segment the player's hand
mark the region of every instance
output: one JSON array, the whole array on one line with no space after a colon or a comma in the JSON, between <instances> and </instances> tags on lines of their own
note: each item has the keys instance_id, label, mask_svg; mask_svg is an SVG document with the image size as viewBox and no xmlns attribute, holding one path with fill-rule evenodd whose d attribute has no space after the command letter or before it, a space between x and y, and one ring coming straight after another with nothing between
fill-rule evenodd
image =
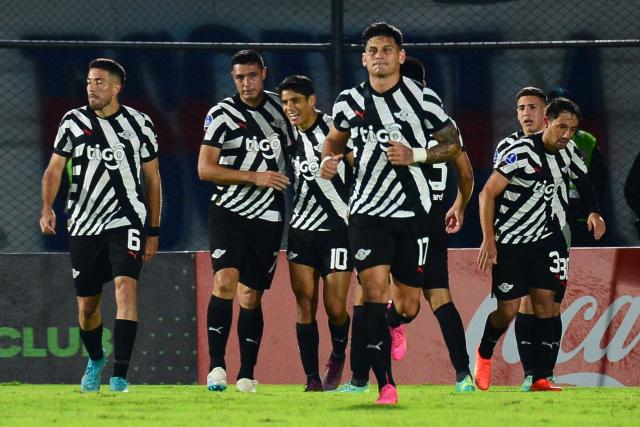
<instances>
[{"instance_id":1,"label":"player's hand","mask_svg":"<svg viewBox=\"0 0 640 427\"><path fill-rule=\"evenodd\" d=\"M144 256L143 254L143 259L145 262L150 261L154 258L157 252L159 245L159 236L147 236L146 238Z\"/></svg>"},{"instance_id":2,"label":"player's hand","mask_svg":"<svg viewBox=\"0 0 640 427\"><path fill-rule=\"evenodd\" d=\"M601 215L597 213L591 213L587 220L587 224L588 230L593 232L594 238L599 241L606 232L606 227L605 222Z\"/></svg>"},{"instance_id":3,"label":"player's hand","mask_svg":"<svg viewBox=\"0 0 640 427\"><path fill-rule=\"evenodd\" d=\"M489 270L493 265L493 264L497 264L497 250L496 243L494 239L486 240L484 238L480 247L480 251L477 260L477 265L480 270L484 272Z\"/></svg>"},{"instance_id":4,"label":"player's hand","mask_svg":"<svg viewBox=\"0 0 640 427\"><path fill-rule=\"evenodd\" d=\"M445 230L447 234L453 234L458 232L462 229L464 221L464 210L463 210L456 206L452 206L448 211L445 216Z\"/></svg>"},{"instance_id":5,"label":"player's hand","mask_svg":"<svg viewBox=\"0 0 640 427\"><path fill-rule=\"evenodd\" d=\"M338 165L342 160L344 156L343 154L338 154L340 155L327 156L322 160L320 168L320 176L321 178L330 180L337 174L338 170Z\"/></svg>"},{"instance_id":6,"label":"player's hand","mask_svg":"<svg viewBox=\"0 0 640 427\"><path fill-rule=\"evenodd\" d=\"M56 225L56 217L55 212L51 209L43 209L41 215L39 223L41 230L42 234L49 235L56 235L55 229Z\"/></svg>"},{"instance_id":7,"label":"player's hand","mask_svg":"<svg viewBox=\"0 0 640 427\"><path fill-rule=\"evenodd\" d=\"M390 140L389 145L387 152L387 156L392 165L397 166L406 166L410 165L414 163L413 154L413 150L405 145L399 142Z\"/></svg>"},{"instance_id":8,"label":"player's hand","mask_svg":"<svg viewBox=\"0 0 640 427\"><path fill-rule=\"evenodd\" d=\"M255 185L259 187L267 187L272 188L279 191L283 191L289 184L289 180L287 176L279 172L271 171L265 171L261 172L256 172L255 177Z\"/></svg>"}]
</instances>

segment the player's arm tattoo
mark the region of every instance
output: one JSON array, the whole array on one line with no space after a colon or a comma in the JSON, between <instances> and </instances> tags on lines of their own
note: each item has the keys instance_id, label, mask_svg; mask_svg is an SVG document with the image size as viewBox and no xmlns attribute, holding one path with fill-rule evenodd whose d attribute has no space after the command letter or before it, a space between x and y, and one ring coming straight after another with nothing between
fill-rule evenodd
<instances>
[{"instance_id":1,"label":"player's arm tattoo","mask_svg":"<svg viewBox=\"0 0 640 427\"><path fill-rule=\"evenodd\" d=\"M431 135L438 141L437 145L427 150L427 163L441 163L454 159L461 150L458 131L453 124L448 124L446 127Z\"/></svg>"}]
</instances>

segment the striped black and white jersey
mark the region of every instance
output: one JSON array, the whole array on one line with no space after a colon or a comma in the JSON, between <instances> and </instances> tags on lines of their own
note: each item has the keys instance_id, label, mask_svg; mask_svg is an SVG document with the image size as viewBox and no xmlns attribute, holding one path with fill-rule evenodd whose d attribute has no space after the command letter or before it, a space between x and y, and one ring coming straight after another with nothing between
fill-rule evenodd
<instances>
[{"instance_id":1,"label":"striped black and white jersey","mask_svg":"<svg viewBox=\"0 0 640 427\"><path fill-rule=\"evenodd\" d=\"M54 152L72 160L72 175L67 205L68 215L67 225L71 236L81 236L98 235L106 230L133 225L142 229L146 219L146 209L141 178L141 162L151 161L157 157L158 147L153 123L147 115L127 106L122 105L118 112L106 118L100 118L87 106L71 110L65 114L59 126L54 145Z\"/></svg>"},{"instance_id":2,"label":"striped black and white jersey","mask_svg":"<svg viewBox=\"0 0 640 427\"><path fill-rule=\"evenodd\" d=\"M519 130L499 141L495 149L493 157L493 167L496 168L500 162L505 151L516 141L525 136L523 131Z\"/></svg>"},{"instance_id":3,"label":"striped black and white jersey","mask_svg":"<svg viewBox=\"0 0 640 427\"><path fill-rule=\"evenodd\" d=\"M569 180L588 181L587 170L585 165L578 155L576 145L571 141L567 147L555 153L545 151L542 140L542 132L534 135L520 137L500 152L496 158L495 170L510 180L502 195L496 200L495 225L494 225L497 243L511 244L535 242L548 236L555 232L562 232L567 223L566 212L568 201Z\"/></svg>"},{"instance_id":4,"label":"striped black and white jersey","mask_svg":"<svg viewBox=\"0 0 640 427\"><path fill-rule=\"evenodd\" d=\"M338 97L333 109L334 124L337 130L345 132L350 131L355 161L355 182L350 199L350 215L360 214L380 217L405 218L429 212L432 204L426 168L420 165L402 166L392 166L386 155L389 140L399 141L412 148L426 148L430 134L440 130L450 123L450 119L440 106L440 101L435 92L408 78L402 77L396 85L383 94L376 93L367 82L342 92Z\"/></svg>"},{"instance_id":5,"label":"striped black and white jersey","mask_svg":"<svg viewBox=\"0 0 640 427\"><path fill-rule=\"evenodd\" d=\"M324 140L329 131L332 121L331 116L319 112L316 120L313 125L304 131L296 131L296 139L292 154L292 162L295 178L295 194L292 217L290 223L291 227L302 230L317 231L326 231L347 226L348 201L350 188L352 184L353 171L344 158L338 167L338 173L330 180L324 179L319 176L320 161ZM345 154L351 152L351 141L346 148Z\"/></svg>"},{"instance_id":6,"label":"striped black and white jersey","mask_svg":"<svg viewBox=\"0 0 640 427\"><path fill-rule=\"evenodd\" d=\"M282 110L279 98L275 93L265 91L264 101L254 108L243 103L238 95L224 99L209 110L205 119L205 132L203 144L221 149L219 164L236 170L263 172L269 170L285 173L286 159L285 151L290 147L294 138L292 128ZM276 222L284 220L284 197L282 192L270 188L239 184L225 185L220 184L215 187L211 200L215 204L239 215L251 219L261 219Z\"/></svg>"},{"instance_id":7,"label":"striped black and white jersey","mask_svg":"<svg viewBox=\"0 0 640 427\"><path fill-rule=\"evenodd\" d=\"M451 166L447 163L436 163L428 165L423 163L423 167L428 167L428 181L431 193L432 201L432 210L437 219L433 226L439 226L443 223L438 221L446 215L446 208L444 205L444 199L447 188L449 170ZM434 139L430 139L427 144L427 148L431 148L437 145L438 141ZM459 131L459 143L462 150L466 150L463 141L461 133ZM457 125L453 119L451 119L452 123L457 129ZM444 231L444 226L442 228Z\"/></svg>"}]
</instances>

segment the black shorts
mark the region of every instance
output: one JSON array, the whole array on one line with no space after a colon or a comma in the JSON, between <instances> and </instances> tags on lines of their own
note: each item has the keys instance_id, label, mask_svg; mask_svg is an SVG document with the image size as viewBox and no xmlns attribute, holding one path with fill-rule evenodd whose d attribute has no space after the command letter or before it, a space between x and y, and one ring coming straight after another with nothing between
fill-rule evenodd
<instances>
[{"instance_id":1,"label":"black shorts","mask_svg":"<svg viewBox=\"0 0 640 427\"><path fill-rule=\"evenodd\" d=\"M248 219L226 209L210 204L208 221L210 250L214 272L226 268L235 268L239 270L239 281L250 288L259 291L269 289L271 285L277 262L283 230L283 222L274 222L258 219Z\"/></svg>"},{"instance_id":2,"label":"black shorts","mask_svg":"<svg viewBox=\"0 0 640 427\"><path fill-rule=\"evenodd\" d=\"M99 235L91 236L70 236L69 244L76 295L82 297L93 296L101 294L104 283L109 281L118 276L126 276L137 280L141 271L143 260L145 237L141 229L136 227L122 227L103 232Z\"/></svg>"},{"instance_id":3,"label":"black shorts","mask_svg":"<svg viewBox=\"0 0 640 427\"><path fill-rule=\"evenodd\" d=\"M492 270L492 292L498 300L512 300L529 294L529 288L547 289L556 292L555 301L562 300L566 288L569 258L567 246L562 237L558 235L553 235L539 241L525 244L497 244L497 261Z\"/></svg>"},{"instance_id":4,"label":"black shorts","mask_svg":"<svg viewBox=\"0 0 640 427\"><path fill-rule=\"evenodd\" d=\"M448 260L448 245L446 232L444 230L443 220L442 223L435 226L441 228L438 230L431 230L427 255L428 262L426 266L422 286L423 290L434 289L449 289Z\"/></svg>"},{"instance_id":5,"label":"black shorts","mask_svg":"<svg viewBox=\"0 0 640 427\"><path fill-rule=\"evenodd\" d=\"M364 215L352 215L349 219L349 237L356 269L360 272L372 267L380 265L389 265L391 274L402 283L409 286L421 288L423 284L423 278L427 256L427 250L429 242L428 233L429 228L427 217L414 218L383 218Z\"/></svg>"},{"instance_id":6,"label":"black shorts","mask_svg":"<svg viewBox=\"0 0 640 427\"><path fill-rule=\"evenodd\" d=\"M351 272L353 269L353 259L350 247L347 226L343 228L327 231L313 231L301 230L290 227L288 233L287 258L290 262L309 266L319 271L323 277L335 272Z\"/></svg>"}]
</instances>

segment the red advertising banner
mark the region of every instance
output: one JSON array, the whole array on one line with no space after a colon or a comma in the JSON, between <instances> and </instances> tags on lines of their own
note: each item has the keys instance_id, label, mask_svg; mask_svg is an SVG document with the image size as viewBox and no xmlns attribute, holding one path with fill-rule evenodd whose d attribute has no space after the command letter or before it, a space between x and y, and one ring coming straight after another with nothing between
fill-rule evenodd
<instances>
[{"instance_id":1,"label":"red advertising banner","mask_svg":"<svg viewBox=\"0 0 640 427\"><path fill-rule=\"evenodd\" d=\"M623 248L571 249L568 290L562 306L563 338L556 371L559 382L584 386L640 386L640 248ZM272 289L265 293L263 304L265 329L255 377L262 383L304 384L304 375L300 361L295 332L295 300L290 288L286 257L281 253ZM408 356L393 365L395 381L410 384L423 383L454 384L454 375L437 321L431 313L427 302L423 301L421 312L408 328ZM496 306L495 299L489 298L490 275L479 272L475 265L477 249L454 249L449 251L449 267L452 295L465 325L468 350L473 368L475 350L480 340L486 317ZM198 376L199 383L204 383L209 366L206 326L206 313L213 282L209 253L201 252L196 255ZM494 352L493 385L519 385L523 377L512 326ZM238 341L234 330L230 336L226 359L229 382L233 381L239 367ZM321 340L320 347L321 367L331 351L327 322L320 301L318 313ZM348 378L350 373L348 364L343 378ZM237 303L234 308L234 326L238 308ZM357 286L354 276L352 287Z\"/></svg>"}]
</instances>

